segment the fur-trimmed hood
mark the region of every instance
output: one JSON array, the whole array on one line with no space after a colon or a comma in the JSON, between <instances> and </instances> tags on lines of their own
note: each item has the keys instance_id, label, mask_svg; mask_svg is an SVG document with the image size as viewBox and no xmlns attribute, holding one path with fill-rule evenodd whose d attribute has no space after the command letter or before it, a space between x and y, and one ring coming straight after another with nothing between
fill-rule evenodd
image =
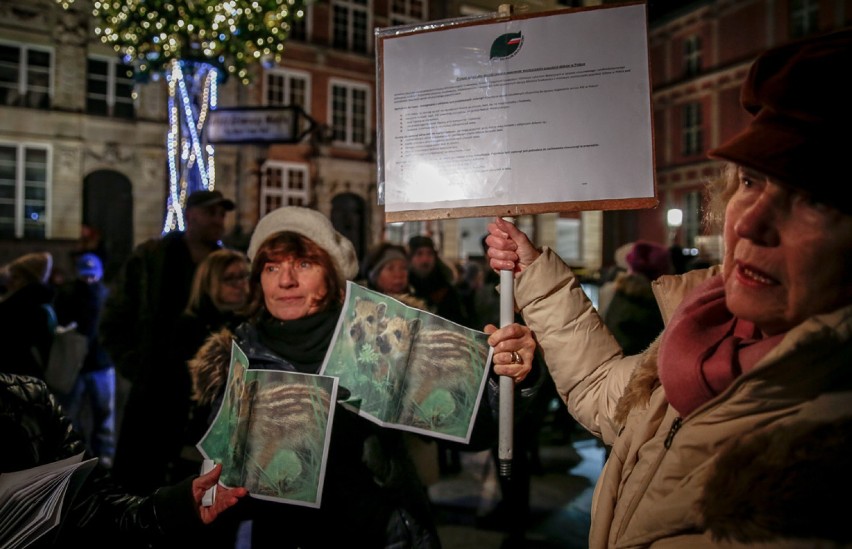
<instances>
[{"instance_id":1,"label":"fur-trimmed hood","mask_svg":"<svg viewBox=\"0 0 852 549\"><path fill-rule=\"evenodd\" d=\"M826 423L799 423L787 428L756 432L732 442L719 455L712 473L705 485L703 496L699 504L707 528L716 539L751 543L775 540L778 536L803 539L827 539L846 544L852 543L852 529L849 525L849 505L844 500L852 491L852 471L849 466L849 457L852 453L852 418L847 417ZM825 497L832 492L835 497Z\"/></svg>"},{"instance_id":2,"label":"fur-trimmed hood","mask_svg":"<svg viewBox=\"0 0 852 549\"><path fill-rule=\"evenodd\" d=\"M630 411L638 407L647 407L652 393L661 385L657 368L657 363L661 334L642 355L642 360L633 371L624 393L618 401L614 418L619 428L623 427Z\"/></svg>"},{"instance_id":3,"label":"fur-trimmed hood","mask_svg":"<svg viewBox=\"0 0 852 549\"><path fill-rule=\"evenodd\" d=\"M852 542L852 531L847 524L848 506L825 497L827 485L841 498L852 492L852 472L847 457L852 454L852 417L842 417L828 423L807 421L797 422L784 429L757 430L744 437L733 440L721 449L705 484L698 506L706 528L716 540L744 543L768 542L783 537L806 539L828 539L846 544ZM631 410L648 408L653 392L661 386L657 369L657 360L660 342L659 337L643 355L643 359L633 372L629 383L616 408L615 419L620 428L624 426Z\"/></svg>"},{"instance_id":4,"label":"fur-trimmed hood","mask_svg":"<svg viewBox=\"0 0 852 549\"><path fill-rule=\"evenodd\" d=\"M556 387L574 418L612 447L595 489L589 547L697 547L759 544L764 547L852 546L852 532L845 520L849 508L842 500L852 487L852 470L848 466L852 435L852 306L809 319L793 329L753 368L736 378L722 393L683 418L669 405L657 371L659 337L643 354L626 356L594 310L571 269L546 247L541 256L516 278L514 298L527 324L537 335ZM687 293L719 271L717 267L673 277L662 276L651 284L666 323Z\"/></svg>"},{"instance_id":5,"label":"fur-trimmed hood","mask_svg":"<svg viewBox=\"0 0 852 549\"><path fill-rule=\"evenodd\" d=\"M193 397L199 404L208 405L214 402L227 380L230 364L230 355L233 338L232 332L226 328L219 332L212 334L188 363L188 367L192 381Z\"/></svg>"}]
</instances>

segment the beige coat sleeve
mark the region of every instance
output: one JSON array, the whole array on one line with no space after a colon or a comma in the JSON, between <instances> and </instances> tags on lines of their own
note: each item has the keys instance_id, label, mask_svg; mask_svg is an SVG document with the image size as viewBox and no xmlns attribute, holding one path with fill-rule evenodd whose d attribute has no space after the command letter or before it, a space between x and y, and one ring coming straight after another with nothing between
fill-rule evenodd
<instances>
[{"instance_id":1,"label":"beige coat sleeve","mask_svg":"<svg viewBox=\"0 0 852 549\"><path fill-rule=\"evenodd\" d=\"M543 356L560 396L573 417L588 430L607 444L612 444L617 434L613 418L617 402L628 382L631 372L639 362L639 356L624 357L621 348L604 324L569 267L549 248L545 247L542 255L532 264L516 277L514 292L515 303L538 340Z\"/></svg>"}]
</instances>

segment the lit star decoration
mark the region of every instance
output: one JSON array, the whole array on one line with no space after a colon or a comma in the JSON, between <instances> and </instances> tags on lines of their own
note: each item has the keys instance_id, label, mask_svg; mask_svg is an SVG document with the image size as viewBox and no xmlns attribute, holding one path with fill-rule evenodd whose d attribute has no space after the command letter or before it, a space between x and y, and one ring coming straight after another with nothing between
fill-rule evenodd
<instances>
[{"instance_id":1,"label":"lit star decoration","mask_svg":"<svg viewBox=\"0 0 852 549\"><path fill-rule=\"evenodd\" d=\"M292 25L303 18L308 0L115 0L109 1L93 0L92 5L96 34L104 44L110 45L127 63L133 65L136 81L143 82L163 76L167 77L169 92L169 131L167 137L169 192L164 232L184 229L183 208L186 197L196 189L213 189L215 182L214 150L204 139L204 125L210 110L216 107L217 82L232 74L244 85L250 82L250 65L256 63L270 64L280 61ZM69 9L75 0L55 0L65 9Z\"/></svg>"}]
</instances>

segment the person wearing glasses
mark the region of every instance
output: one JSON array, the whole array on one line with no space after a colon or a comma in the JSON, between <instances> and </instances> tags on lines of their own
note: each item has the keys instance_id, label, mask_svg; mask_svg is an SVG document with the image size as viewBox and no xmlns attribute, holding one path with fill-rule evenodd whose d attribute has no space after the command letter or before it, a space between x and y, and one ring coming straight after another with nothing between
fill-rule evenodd
<instances>
[{"instance_id":1,"label":"person wearing glasses","mask_svg":"<svg viewBox=\"0 0 852 549\"><path fill-rule=\"evenodd\" d=\"M155 391L160 384L153 366L163 362L175 321L186 307L194 274L201 262L211 253L223 247L222 239L225 235L227 214L235 210L236 204L219 191L206 189L193 191L185 200L185 230L173 230L164 235L141 242L123 264L117 277L108 283L111 289L105 304L99 326L99 336L119 375L117 397L118 438L112 474L131 492L145 495L163 483L159 469L148 469L149 441L160 437L160 426L151 421L152 410L157 407Z\"/></svg>"},{"instance_id":2,"label":"person wearing glasses","mask_svg":"<svg viewBox=\"0 0 852 549\"><path fill-rule=\"evenodd\" d=\"M162 451L165 482L176 481L198 471L203 458L195 446L205 433L211 411L210 406L199 406L191 400L192 386L187 364L210 335L224 328L233 329L245 318L239 313L246 303L249 293L249 262L244 252L228 249L221 249L211 253L199 265L194 277L187 307L175 323L168 353L169 359L160 365L152 365L155 372L162 367L157 376L163 380L157 385L160 395L157 399L158 414L169 436L160 438L157 445Z\"/></svg>"}]
</instances>

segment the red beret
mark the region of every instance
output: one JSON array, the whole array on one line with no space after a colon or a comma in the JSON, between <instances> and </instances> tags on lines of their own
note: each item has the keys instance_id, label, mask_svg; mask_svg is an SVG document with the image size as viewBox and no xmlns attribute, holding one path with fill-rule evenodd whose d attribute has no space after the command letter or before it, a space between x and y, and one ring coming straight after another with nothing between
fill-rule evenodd
<instances>
[{"instance_id":1,"label":"red beret","mask_svg":"<svg viewBox=\"0 0 852 549\"><path fill-rule=\"evenodd\" d=\"M817 198L835 198L839 177L848 178L847 156L852 152L852 83L849 76L852 65L852 28L786 44L766 51L753 64L741 90L741 105L754 116L744 131L708 153L711 158L724 159L758 171L782 183L802 190Z\"/></svg>"},{"instance_id":2,"label":"red beret","mask_svg":"<svg viewBox=\"0 0 852 549\"><path fill-rule=\"evenodd\" d=\"M642 274L652 281L661 276L667 274L672 274L673 268L669 250L665 247L656 243L644 241L637 241L633 245L630 251L626 256L626 260L631 270Z\"/></svg>"}]
</instances>

